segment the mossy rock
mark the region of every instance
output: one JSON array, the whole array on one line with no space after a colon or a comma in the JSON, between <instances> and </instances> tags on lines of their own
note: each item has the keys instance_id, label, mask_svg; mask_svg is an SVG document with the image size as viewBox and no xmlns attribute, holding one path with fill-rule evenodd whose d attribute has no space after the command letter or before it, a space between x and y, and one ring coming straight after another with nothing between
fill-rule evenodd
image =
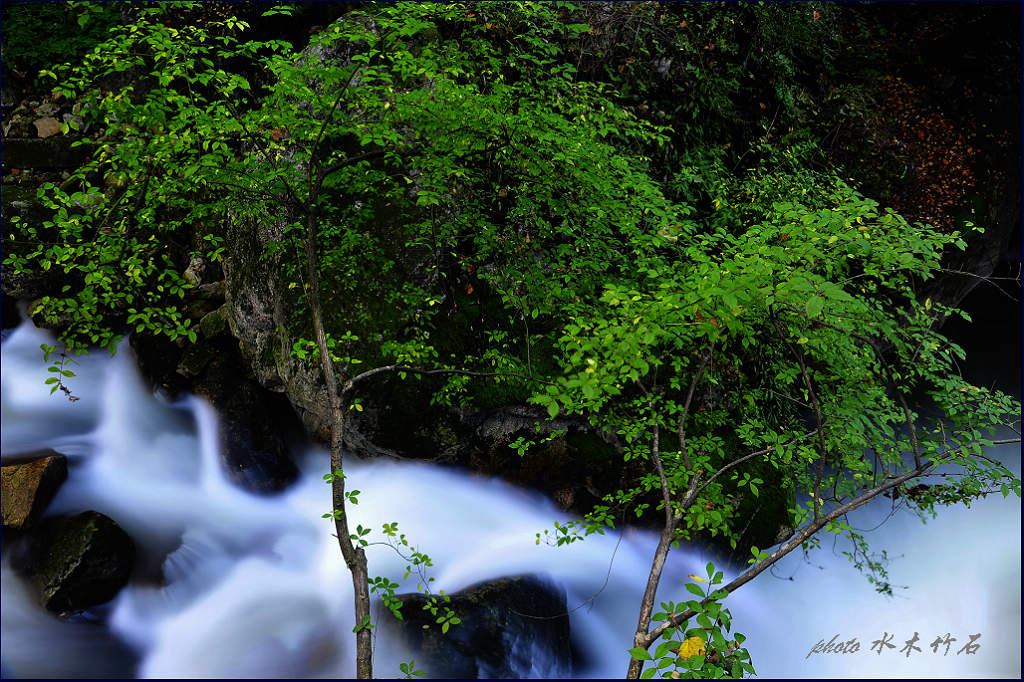
<instances>
[{"instance_id":1,"label":"mossy rock","mask_svg":"<svg viewBox=\"0 0 1024 682\"><path fill-rule=\"evenodd\" d=\"M205 338L210 339L229 331L228 324L228 310L225 304L203 316L200 321L200 328Z\"/></svg>"},{"instance_id":2,"label":"mossy rock","mask_svg":"<svg viewBox=\"0 0 1024 682\"><path fill-rule=\"evenodd\" d=\"M44 520L32 533L28 558L25 570L39 594L40 603L49 611L67 614L104 603L112 599L128 581L134 563L136 551L133 541L111 518L94 511L88 511L77 515L52 517Z\"/></svg>"}]
</instances>

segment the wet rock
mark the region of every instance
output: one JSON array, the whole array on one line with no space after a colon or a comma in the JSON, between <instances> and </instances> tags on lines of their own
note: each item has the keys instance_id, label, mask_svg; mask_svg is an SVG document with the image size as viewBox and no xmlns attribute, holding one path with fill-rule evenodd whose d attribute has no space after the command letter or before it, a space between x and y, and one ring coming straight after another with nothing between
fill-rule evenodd
<instances>
[{"instance_id":1,"label":"wet rock","mask_svg":"<svg viewBox=\"0 0 1024 682\"><path fill-rule=\"evenodd\" d=\"M2 526L6 529L20 530L29 528L37 522L61 485L67 479L67 462L64 456L52 450L47 450L25 455L33 460L1 467L0 472L0 508L2 508Z\"/></svg>"},{"instance_id":2,"label":"wet rock","mask_svg":"<svg viewBox=\"0 0 1024 682\"><path fill-rule=\"evenodd\" d=\"M288 396L306 431L313 439L325 443L329 441L330 427L330 410L326 391L320 378L319 370L292 356L291 350L294 340L288 334L290 313L298 302L294 290L288 290L281 253L265 254L265 243L282 238L285 224L245 224L234 220L229 223L223 267L226 283L226 298L229 313L228 322L246 363L262 386L273 391L282 391Z\"/></svg>"},{"instance_id":3,"label":"wet rock","mask_svg":"<svg viewBox=\"0 0 1024 682\"><path fill-rule=\"evenodd\" d=\"M177 366L177 373L187 378L194 378L201 375L204 370L216 356L216 350L208 344L203 341L187 346L182 354L181 359Z\"/></svg>"},{"instance_id":4,"label":"wet rock","mask_svg":"<svg viewBox=\"0 0 1024 682\"><path fill-rule=\"evenodd\" d=\"M4 109L12 109L18 105L19 101L17 92L11 88L5 87L0 87L0 106Z\"/></svg>"},{"instance_id":5,"label":"wet rock","mask_svg":"<svg viewBox=\"0 0 1024 682\"><path fill-rule=\"evenodd\" d=\"M291 406L283 395L266 389L253 379L251 370L243 360L238 341L228 333L228 310L225 306L225 285L223 281L213 281L189 290L185 313L201 332L195 343L171 342L165 338L136 334L131 337L132 347L138 357L140 369L153 385L173 395L182 391L190 391L206 399L218 413L222 462L228 476L240 487L258 494L271 494L283 490L297 478L298 474L287 440L298 429ZM207 273L219 274L207 264Z\"/></svg>"},{"instance_id":6,"label":"wet rock","mask_svg":"<svg viewBox=\"0 0 1024 682\"><path fill-rule=\"evenodd\" d=\"M52 117L59 109L58 105L52 101L43 101L39 106L34 109L34 113L42 117Z\"/></svg>"},{"instance_id":7,"label":"wet rock","mask_svg":"<svg viewBox=\"0 0 1024 682\"><path fill-rule=\"evenodd\" d=\"M220 448L222 464L228 476L236 485L256 494L272 494L285 489L297 478L298 472L288 444L288 438L299 430L293 410L285 396L265 389L253 379L239 352L237 340L226 334L220 334L211 339L204 334L194 343L177 344L162 337L132 335L131 344L138 358L140 370L154 386L173 395L183 391L189 391L206 399L218 414Z\"/></svg>"},{"instance_id":8,"label":"wet rock","mask_svg":"<svg viewBox=\"0 0 1024 682\"><path fill-rule=\"evenodd\" d=\"M204 336L209 339L215 337L228 331L228 310L226 304L219 308L203 316L200 321L200 328Z\"/></svg>"},{"instance_id":9,"label":"wet rock","mask_svg":"<svg viewBox=\"0 0 1024 682\"><path fill-rule=\"evenodd\" d=\"M48 116L35 120L33 123L36 129L38 138L47 138L57 134L61 133L62 129L61 123L52 117Z\"/></svg>"},{"instance_id":10,"label":"wet rock","mask_svg":"<svg viewBox=\"0 0 1024 682\"><path fill-rule=\"evenodd\" d=\"M10 329L18 326L21 322L21 318L16 299L4 293L0 293L0 329Z\"/></svg>"},{"instance_id":11,"label":"wet rock","mask_svg":"<svg viewBox=\"0 0 1024 682\"><path fill-rule=\"evenodd\" d=\"M226 389L222 384L211 393L208 383L204 390L196 389L209 398L220 416L220 433L223 465L229 477L242 488L258 494L272 494L283 490L298 478L298 471L287 444L278 431L291 414L291 409L284 398L265 391L254 381L245 379ZM269 398L279 398L282 403L271 406Z\"/></svg>"},{"instance_id":12,"label":"wet rock","mask_svg":"<svg viewBox=\"0 0 1024 682\"><path fill-rule=\"evenodd\" d=\"M498 476L512 483L544 492L562 509L584 514L602 500L603 495L623 487L628 473L619 447L611 435L600 432L582 419L560 417L551 421L545 412L532 406L511 405L464 416L463 423L473 428L468 459L472 470L491 476Z\"/></svg>"},{"instance_id":13,"label":"wet rock","mask_svg":"<svg viewBox=\"0 0 1024 682\"><path fill-rule=\"evenodd\" d=\"M23 570L37 590L40 602L48 611L67 614L107 602L127 583L135 558L135 546L130 537L109 517L94 511L88 511L74 516L61 516L44 519L32 532L27 559Z\"/></svg>"},{"instance_id":14,"label":"wet rock","mask_svg":"<svg viewBox=\"0 0 1024 682\"><path fill-rule=\"evenodd\" d=\"M154 335L143 333L136 333L129 336L129 343L136 356L140 372L154 389L172 398L184 391L191 391L191 383L185 378L190 375L178 371L185 349L179 344L163 335Z\"/></svg>"},{"instance_id":15,"label":"wet rock","mask_svg":"<svg viewBox=\"0 0 1024 682\"><path fill-rule=\"evenodd\" d=\"M198 256L193 256L186 269L182 274L183 278L192 286L198 286L203 284L206 271L206 260Z\"/></svg>"},{"instance_id":16,"label":"wet rock","mask_svg":"<svg viewBox=\"0 0 1024 682\"><path fill-rule=\"evenodd\" d=\"M141 373L155 386L171 395L193 390L191 380L200 376L211 359L222 353L237 355L238 351L225 344L211 346L205 343L203 336L195 343L186 343L183 338L172 342L165 335L131 334L130 343L137 356ZM224 282L211 282L186 291L185 315L193 325L198 325L205 316L224 305Z\"/></svg>"},{"instance_id":17,"label":"wet rock","mask_svg":"<svg viewBox=\"0 0 1024 682\"><path fill-rule=\"evenodd\" d=\"M6 144L9 138L34 138L36 135L36 130L33 124L33 116L31 111L24 107L20 107L6 117L3 126L4 144L6 153Z\"/></svg>"},{"instance_id":18,"label":"wet rock","mask_svg":"<svg viewBox=\"0 0 1024 682\"><path fill-rule=\"evenodd\" d=\"M202 319L211 313L224 306L224 287L222 282L203 284L190 290L186 299L185 314L189 321L195 324L201 323Z\"/></svg>"},{"instance_id":19,"label":"wet rock","mask_svg":"<svg viewBox=\"0 0 1024 682\"><path fill-rule=\"evenodd\" d=\"M222 462L229 477L242 488L258 494L270 494L283 490L297 478L298 472L284 434L296 429L293 410L284 396L265 389L249 375L233 339L223 335L203 344L207 348L196 352L208 353L199 375L194 380L194 391L209 401L220 416L219 424Z\"/></svg>"},{"instance_id":20,"label":"wet rock","mask_svg":"<svg viewBox=\"0 0 1024 682\"><path fill-rule=\"evenodd\" d=\"M448 607L463 621L443 633L436 616L423 608L427 598L420 594L401 595L403 621L387 618L383 627L393 628L410 648L417 663L430 677L451 678L480 678L569 677L572 671L569 621L564 590L537 576L525 575L491 580L471 586L452 595Z\"/></svg>"}]
</instances>

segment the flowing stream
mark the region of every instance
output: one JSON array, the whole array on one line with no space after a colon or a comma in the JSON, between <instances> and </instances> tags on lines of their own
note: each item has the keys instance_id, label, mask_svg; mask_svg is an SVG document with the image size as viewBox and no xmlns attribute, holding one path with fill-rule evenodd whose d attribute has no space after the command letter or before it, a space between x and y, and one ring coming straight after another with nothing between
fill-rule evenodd
<instances>
[{"instance_id":1,"label":"flowing stream","mask_svg":"<svg viewBox=\"0 0 1024 682\"><path fill-rule=\"evenodd\" d=\"M25 323L5 338L2 350L2 450L4 458L49 446L69 456L69 478L51 505L50 515L95 509L115 519L136 541L141 557L131 582L112 602L65 623L39 609L24 581L2 562L2 670L5 677L345 677L353 675L351 585L330 526L320 515L329 507L327 452L309 445L299 456L301 479L283 494L269 498L254 497L232 486L222 475L217 452L217 415L198 397L166 402L144 388L127 345L113 359L101 351L77 360L72 388L80 401L50 395L39 347L51 337ZM760 675L767 677L1020 677L1020 500L995 497L975 503L970 510L950 509L925 526L903 509L869 537L876 548L890 548L890 581L902 587L893 598L880 597L829 541L807 561L797 552L727 600ZM348 464L349 488L361 490L355 521L378 529L383 522L397 521L416 547L433 557L434 588L453 592L481 580L520 573L542 574L566 587L571 615L575 677L623 676L640 598L655 543L653 534L632 529L560 548L535 543L536 534L566 516L542 496L495 481L427 464L353 461ZM707 557L685 548L672 554L659 597L683 600L687 573L703 574ZM381 633L376 642L377 675L392 678L409 654ZM385 547L370 547L370 574L401 578L406 563ZM852 515L853 525L870 529L890 514L892 504L886 498ZM859 652L807 655L817 641L858 639ZM555 662L535 660L522 676L563 676L567 671ZM991 452L1020 474L1020 446L1003 446ZM947 656L928 645L946 632L957 639ZM886 632L897 647L878 654L869 647ZM954 654L976 632L980 647L974 655ZM917 631L921 652L897 653ZM415 591L415 576L404 587Z\"/></svg>"}]
</instances>

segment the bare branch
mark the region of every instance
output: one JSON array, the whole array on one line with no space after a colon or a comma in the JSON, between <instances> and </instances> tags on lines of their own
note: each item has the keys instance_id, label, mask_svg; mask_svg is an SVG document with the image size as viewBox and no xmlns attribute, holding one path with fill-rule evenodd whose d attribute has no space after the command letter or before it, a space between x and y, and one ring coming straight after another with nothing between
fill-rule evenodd
<instances>
[{"instance_id":1,"label":"bare branch","mask_svg":"<svg viewBox=\"0 0 1024 682\"><path fill-rule=\"evenodd\" d=\"M783 557L787 555L828 523L866 504L882 493L923 474L936 463L930 461L901 476L893 478L823 515L813 521L774 552L770 554L768 558L749 569L722 588L731 593L763 572ZM695 611L689 609L664 622L648 634L641 637L639 632L634 645L647 648L667 630L680 624L696 615Z\"/></svg>"},{"instance_id":2,"label":"bare branch","mask_svg":"<svg viewBox=\"0 0 1024 682\"><path fill-rule=\"evenodd\" d=\"M995 277L979 275L975 273L957 270L943 268L941 271L945 274L953 274L971 277L982 280L996 288L1000 293L1016 303L1020 303L1020 300L1011 295L1011 294L993 282L997 281L1007 281L1016 282L1019 286L1021 282L1021 277L1020 273L1015 277Z\"/></svg>"},{"instance_id":3,"label":"bare branch","mask_svg":"<svg viewBox=\"0 0 1024 682\"><path fill-rule=\"evenodd\" d=\"M697 495L701 492L712 482L728 470L737 466L758 456L767 454L773 450L770 447L745 455L725 465L716 472L709 478L705 482L697 491ZM814 429L791 440L783 445L787 446L791 445L812 435L818 433L818 429Z\"/></svg>"},{"instance_id":4,"label":"bare branch","mask_svg":"<svg viewBox=\"0 0 1024 682\"><path fill-rule=\"evenodd\" d=\"M424 375L452 374L483 378L504 377L515 378L547 385L553 385L553 382L522 374L510 372L483 372L445 368L435 369L425 369L395 364L393 365L381 366L365 371L346 381L340 392L342 396L352 389L355 384L379 374L391 372L403 372Z\"/></svg>"},{"instance_id":5,"label":"bare branch","mask_svg":"<svg viewBox=\"0 0 1024 682\"><path fill-rule=\"evenodd\" d=\"M713 345L702 357L690 385L684 405L682 414L679 423L678 434L680 451L687 471L691 471L691 466L685 444L685 426L689 410L696 386L700 379L705 368L711 359L713 350Z\"/></svg>"},{"instance_id":6,"label":"bare branch","mask_svg":"<svg viewBox=\"0 0 1024 682\"><path fill-rule=\"evenodd\" d=\"M384 150L375 150L340 160L322 169L318 175L316 181L318 188L330 174L347 166L353 165L362 161L382 157L388 153Z\"/></svg>"},{"instance_id":7,"label":"bare branch","mask_svg":"<svg viewBox=\"0 0 1024 682\"><path fill-rule=\"evenodd\" d=\"M644 594L642 598L636 633L634 639L636 647L650 627L656 593L675 531L675 523L671 507L671 495L659 455L659 432L658 415L649 400L653 414L654 420L652 432L652 448L651 455L660 478L665 509L665 523L660 534L659 540L651 566ZM641 662L631 659L627 678L634 678L639 675Z\"/></svg>"}]
</instances>

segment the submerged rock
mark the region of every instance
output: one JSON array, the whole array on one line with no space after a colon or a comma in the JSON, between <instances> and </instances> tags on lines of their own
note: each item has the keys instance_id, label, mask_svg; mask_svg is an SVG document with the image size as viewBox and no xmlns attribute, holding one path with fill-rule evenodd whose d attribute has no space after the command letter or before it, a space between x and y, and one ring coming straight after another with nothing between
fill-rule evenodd
<instances>
[{"instance_id":1,"label":"submerged rock","mask_svg":"<svg viewBox=\"0 0 1024 682\"><path fill-rule=\"evenodd\" d=\"M22 530L31 527L41 516L61 485L67 479L67 462L64 456L52 450L43 450L26 456L30 461L3 466L0 476L0 508L2 508L2 525L4 529Z\"/></svg>"},{"instance_id":2,"label":"submerged rock","mask_svg":"<svg viewBox=\"0 0 1024 682\"><path fill-rule=\"evenodd\" d=\"M89 511L73 516L48 517L34 530L30 539L28 553L23 569L38 591L40 602L47 610L58 613L69 613L104 603L112 599L127 582L135 559L135 546L130 537L109 517L94 511Z\"/></svg>"},{"instance_id":3,"label":"submerged rock","mask_svg":"<svg viewBox=\"0 0 1024 682\"><path fill-rule=\"evenodd\" d=\"M431 677L450 678L507 678L568 677L572 671L569 618L564 590L537 576L525 575L495 579L477 584L451 595L448 606L462 622L443 633L435 615L423 608L427 601L422 594L401 595L403 620L385 619L386 626L397 630L420 667Z\"/></svg>"}]
</instances>

